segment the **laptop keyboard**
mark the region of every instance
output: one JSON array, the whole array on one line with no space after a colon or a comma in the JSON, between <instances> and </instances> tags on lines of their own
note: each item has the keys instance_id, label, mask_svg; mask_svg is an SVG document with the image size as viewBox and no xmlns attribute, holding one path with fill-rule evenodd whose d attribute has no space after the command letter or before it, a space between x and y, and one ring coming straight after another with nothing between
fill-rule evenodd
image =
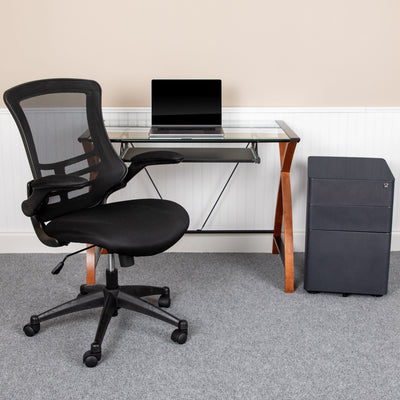
<instances>
[{"instance_id":1,"label":"laptop keyboard","mask_svg":"<svg viewBox=\"0 0 400 400\"><path fill-rule=\"evenodd\" d=\"M187 139L212 138L218 139L223 137L223 132L221 127L215 128L217 127L172 127L153 127L150 131L150 138L183 138Z\"/></svg>"}]
</instances>

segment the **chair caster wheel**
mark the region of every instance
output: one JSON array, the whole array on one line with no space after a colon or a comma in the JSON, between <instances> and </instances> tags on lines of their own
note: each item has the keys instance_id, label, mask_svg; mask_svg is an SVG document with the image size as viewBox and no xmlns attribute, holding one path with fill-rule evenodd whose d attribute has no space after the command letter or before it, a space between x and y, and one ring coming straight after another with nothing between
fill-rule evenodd
<instances>
[{"instance_id":1,"label":"chair caster wheel","mask_svg":"<svg viewBox=\"0 0 400 400\"><path fill-rule=\"evenodd\" d=\"M92 344L91 349L92 350L87 351L83 356L83 361L86 366L90 368L96 367L101 358L101 349L100 345L94 344Z\"/></svg>"},{"instance_id":2,"label":"chair caster wheel","mask_svg":"<svg viewBox=\"0 0 400 400\"><path fill-rule=\"evenodd\" d=\"M171 303L171 301L169 295L161 295L159 299L158 298L158 303L159 307L168 308L170 307Z\"/></svg>"},{"instance_id":3,"label":"chair caster wheel","mask_svg":"<svg viewBox=\"0 0 400 400\"><path fill-rule=\"evenodd\" d=\"M38 331L39 333L40 328L36 328L34 325L28 324L23 327L23 330L26 336L30 337L34 336Z\"/></svg>"},{"instance_id":4,"label":"chair caster wheel","mask_svg":"<svg viewBox=\"0 0 400 400\"><path fill-rule=\"evenodd\" d=\"M172 341L173 341L179 344L183 344L186 342L187 338L187 333L184 332L178 329L177 329L173 331L171 337Z\"/></svg>"},{"instance_id":5,"label":"chair caster wheel","mask_svg":"<svg viewBox=\"0 0 400 400\"><path fill-rule=\"evenodd\" d=\"M87 351L84 355L83 357L83 361L87 367L92 368L96 366L97 366L98 362L100 359L101 358L96 355L91 353L91 351Z\"/></svg>"},{"instance_id":6,"label":"chair caster wheel","mask_svg":"<svg viewBox=\"0 0 400 400\"><path fill-rule=\"evenodd\" d=\"M30 323L25 325L23 328L23 330L26 336L31 337L38 333L40 329L40 324L39 320L37 316L32 316L30 320Z\"/></svg>"},{"instance_id":7,"label":"chair caster wheel","mask_svg":"<svg viewBox=\"0 0 400 400\"><path fill-rule=\"evenodd\" d=\"M164 287L165 293L160 296L158 300L158 304L160 306L158 307L169 308L171 304L170 293L169 289L168 287Z\"/></svg>"},{"instance_id":8,"label":"chair caster wheel","mask_svg":"<svg viewBox=\"0 0 400 400\"><path fill-rule=\"evenodd\" d=\"M78 296L78 297L86 295L89 293L85 288L87 286L84 284L80 286L80 292Z\"/></svg>"},{"instance_id":9,"label":"chair caster wheel","mask_svg":"<svg viewBox=\"0 0 400 400\"><path fill-rule=\"evenodd\" d=\"M171 340L179 344L183 344L186 342L188 333L188 326L187 321L183 320L181 320L178 325L178 329L174 330L171 335Z\"/></svg>"}]
</instances>

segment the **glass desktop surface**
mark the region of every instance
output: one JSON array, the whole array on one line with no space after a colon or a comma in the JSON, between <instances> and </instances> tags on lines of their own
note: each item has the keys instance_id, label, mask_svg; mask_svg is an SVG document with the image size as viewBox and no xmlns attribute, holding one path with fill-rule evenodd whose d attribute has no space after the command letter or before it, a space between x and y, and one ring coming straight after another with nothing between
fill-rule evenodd
<instances>
[{"instance_id":1,"label":"glass desktop surface","mask_svg":"<svg viewBox=\"0 0 400 400\"><path fill-rule=\"evenodd\" d=\"M184 143L197 142L201 143L234 142L288 142L294 139L275 121L259 123L254 123L250 126L239 122L230 124L229 126L223 124L224 138L201 138L197 139L189 138L158 138L149 138L150 126L144 127L116 127L108 126L107 130L109 137L112 142L151 142L156 143L169 142Z\"/></svg>"}]
</instances>

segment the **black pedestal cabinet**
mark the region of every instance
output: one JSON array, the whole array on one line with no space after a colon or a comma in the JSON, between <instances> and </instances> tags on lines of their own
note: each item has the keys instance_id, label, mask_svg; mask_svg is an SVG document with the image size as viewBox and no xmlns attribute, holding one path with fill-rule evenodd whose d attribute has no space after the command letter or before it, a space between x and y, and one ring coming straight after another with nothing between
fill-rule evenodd
<instances>
[{"instance_id":1,"label":"black pedestal cabinet","mask_svg":"<svg viewBox=\"0 0 400 400\"><path fill-rule=\"evenodd\" d=\"M326 157L308 157L308 181L304 288L310 292L336 292L346 294L367 294L380 296L387 293L394 185L394 178L385 160L372 158Z\"/></svg>"}]
</instances>

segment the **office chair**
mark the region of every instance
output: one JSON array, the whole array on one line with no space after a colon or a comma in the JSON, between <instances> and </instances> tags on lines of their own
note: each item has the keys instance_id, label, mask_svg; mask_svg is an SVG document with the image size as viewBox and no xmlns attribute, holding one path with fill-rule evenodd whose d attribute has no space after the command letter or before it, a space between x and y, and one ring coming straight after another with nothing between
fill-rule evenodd
<instances>
[{"instance_id":1,"label":"office chair","mask_svg":"<svg viewBox=\"0 0 400 400\"><path fill-rule=\"evenodd\" d=\"M138 199L105 204L109 195L125 186L140 170L149 165L179 163L183 157L177 153L166 151L154 151L135 157L128 168L114 150L107 135L102 118L100 86L95 81L76 79L49 79L26 83L7 90L4 94L4 100L20 131L34 179L27 184L28 197L22 204L22 212L31 219L38 238L46 245L55 247L67 245L71 242L89 243L108 250L108 266L105 285L81 285L78 297L38 315L33 315L23 329L27 336L33 336L38 333L42 322L66 314L98 307L103 307L94 341L82 358L87 367L95 367L101 359L101 345L111 318L117 315L119 308L129 309L159 319L175 326L171 339L180 344L186 343L189 325L159 307L170 307L170 293L168 287L139 286L118 286L118 272L115 266L115 255L118 254L121 267L133 266L135 256L151 256L167 250L183 236L189 224L189 217L184 208L172 201L156 199ZM141 298L159 294L158 307ZM55 275L62 269L62 262L52 271Z\"/></svg>"}]
</instances>

